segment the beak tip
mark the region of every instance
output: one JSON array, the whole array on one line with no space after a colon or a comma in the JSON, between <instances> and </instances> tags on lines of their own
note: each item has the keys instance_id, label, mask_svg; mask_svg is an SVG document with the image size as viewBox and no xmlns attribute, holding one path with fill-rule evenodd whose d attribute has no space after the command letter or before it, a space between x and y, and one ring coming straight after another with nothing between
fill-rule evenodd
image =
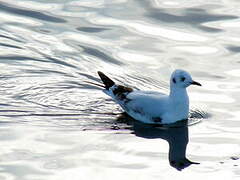
<instances>
[{"instance_id":1,"label":"beak tip","mask_svg":"<svg viewBox=\"0 0 240 180\"><path fill-rule=\"evenodd\" d=\"M193 85L202 86L199 82L193 81L191 84Z\"/></svg>"}]
</instances>

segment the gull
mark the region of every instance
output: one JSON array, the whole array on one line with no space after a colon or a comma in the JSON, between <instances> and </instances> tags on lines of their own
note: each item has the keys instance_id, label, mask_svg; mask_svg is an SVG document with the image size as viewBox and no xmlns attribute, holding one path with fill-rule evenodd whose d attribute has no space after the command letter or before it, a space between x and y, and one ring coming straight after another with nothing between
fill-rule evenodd
<instances>
[{"instance_id":1,"label":"gull","mask_svg":"<svg viewBox=\"0 0 240 180\"><path fill-rule=\"evenodd\" d=\"M130 116L136 120L149 124L170 124L179 121L188 119L189 111L189 99L186 88L191 85L201 86L201 84L193 80L190 74L184 70L176 69L172 74L170 80L170 92L168 95L160 92L154 91L133 90L132 88L123 86L124 85L118 85L101 71L98 71L98 74L104 84L104 88L103 92L110 96L116 103L120 105L123 110Z\"/></svg>"}]
</instances>

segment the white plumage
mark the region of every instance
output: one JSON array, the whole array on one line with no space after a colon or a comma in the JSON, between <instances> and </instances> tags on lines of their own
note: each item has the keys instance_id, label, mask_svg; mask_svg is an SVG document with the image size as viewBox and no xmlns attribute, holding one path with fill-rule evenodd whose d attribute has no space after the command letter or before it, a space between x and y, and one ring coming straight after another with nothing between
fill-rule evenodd
<instances>
[{"instance_id":1,"label":"white plumage","mask_svg":"<svg viewBox=\"0 0 240 180\"><path fill-rule=\"evenodd\" d=\"M103 82L105 86L104 92L115 100L115 102L119 104L128 115L135 119L145 123L155 124L166 124L173 123L177 121L187 119L189 112L189 100L186 88L190 85L196 85L201 86L201 84L195 81L193 81L191 76L188 72L181 70L175 70L172 74L170 80L170 91L169 95L164 94L159 92L152 91L148 91L134 90L130 88L115 84L111 79L101 72L98 73Z\"/></svg>"}]
</instances>

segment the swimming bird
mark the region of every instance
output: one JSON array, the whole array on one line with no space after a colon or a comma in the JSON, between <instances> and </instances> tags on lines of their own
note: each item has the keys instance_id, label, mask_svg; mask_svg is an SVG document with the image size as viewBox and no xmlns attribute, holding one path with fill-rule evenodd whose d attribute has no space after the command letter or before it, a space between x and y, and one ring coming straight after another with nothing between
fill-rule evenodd
<instances>
[{"instance_id":1,"label":"swimming bird","mask_svg":"<svg viewBox=\"0 0 240 180\"><path fill-rule=\"evenodd\" d=\"M168 95L160 92L155 91L151 91L133 90L132 88L123 86L124 85L118 85L112 80L108 77L102 72L98 71L98 75L99 75L104 85L104 90L102 91L114 99L117 104L119 104L126 113L133 118L144 123L153 124L168 124L187 119L189 114L189 99L186 88L191 85L201 86L201 84L193 80L190 74L184 70L176 69L172 74L170 80L170 92Z\"/></svg>"}]
</instances>

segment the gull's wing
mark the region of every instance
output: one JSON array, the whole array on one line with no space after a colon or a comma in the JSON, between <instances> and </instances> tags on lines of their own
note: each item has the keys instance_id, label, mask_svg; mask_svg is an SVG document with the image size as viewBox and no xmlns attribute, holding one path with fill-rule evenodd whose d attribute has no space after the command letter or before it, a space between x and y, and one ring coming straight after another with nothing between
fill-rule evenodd
<instances>
[{"instance_id":1,"label":"gull's wing","mask_svg":"<svg viewBox=\"0 0 240 180\"><path fill-rule=\"evenodd\" d=\"M164 94L158 92L150 91L134 91L132 92L127 94L126 99L125 101L118 101L118 102L128 114L134 118L142 121L148 123L152 123L161 122L161 116L166 110L167 106L168 108L167 99L169 97Z\"/></svg>"},{"instance_id":2,"label":"gull's wing","mask_svg":"<svg viewBox=\"0 0 240 180\"><path fill-rule=\"evenodd\" d=\"M110 79L110 78L100 71L98 71L98 74L102 81L104 85L104 88L106 89L103 90L106 94L110 96L114 99L117 100L117 99L122 100L123 100L127 97L125 96L134 90L131 88L120 85L116 85L114 81Z\"/></svg>"}]
</instances>

